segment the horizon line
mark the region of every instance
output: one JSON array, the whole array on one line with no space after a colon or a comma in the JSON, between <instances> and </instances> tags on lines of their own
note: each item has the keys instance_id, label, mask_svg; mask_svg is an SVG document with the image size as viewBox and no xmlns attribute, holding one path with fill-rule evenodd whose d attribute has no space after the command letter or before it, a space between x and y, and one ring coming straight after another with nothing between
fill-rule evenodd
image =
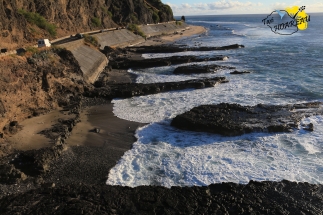
<instances>
[{"instance_id":1,"label":"horizon line","mask_svg":"<svg viewBox=\"0 0 323 215\"><path fill-rule=\"evenodd\" d=\"M204 15L199 14L185 15L173 15L176 16L221 16L226 15L224 16L237 15L264 15L268 13L252 13L248 14L244 13L237 13L235 14L202 14ZM308 12L311 14L316 14L320 13L323 14L323 12Z\"/></svg>"}]
</instances>

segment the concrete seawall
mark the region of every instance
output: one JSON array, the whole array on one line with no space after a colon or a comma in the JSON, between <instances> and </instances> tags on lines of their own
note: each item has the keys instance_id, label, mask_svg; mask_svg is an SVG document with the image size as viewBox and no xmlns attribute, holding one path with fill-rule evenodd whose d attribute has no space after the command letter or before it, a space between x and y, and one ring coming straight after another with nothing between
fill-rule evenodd
<instances>
[{"instance_id":1,"label":"concrete seawall","mask_svg":"<svg viewBox=\"0 0 323 215\"><path fill-rule=\"evenodd\" d=\"M138 35L136 35L130 31L125 29L120 29L122 30L118 30L110 31L94 35L94 36L98 38L99 44L102 46L99 48L104 49L105 46L118 47L123 47L140 43L145 41L146 40L142 37Z\"/></svg>"},{"instance_id":2,"label":"concrete seawall","mask_svg":"<svg viewBox=\"0 0 323 215\"><path fill-rule=\"evenodd\" d=\"M158 36L158 35L167 34L171 34L178 31L184 30L184 29L189 26L187 24L183 22L179 22L177 25L176 22L171 22L171 23L153 24L148 25L144 25L140 26L140 28L144 33L147 37ZM182 24L179 24L180 23Z\"/></svg>"},{"instance_id":3,"label":"concrete seawall","mask_svg":"<svg viewBox=\"0 0 323 215\"><path fill-rule=\"evenodd\" d=\"M94 83L100 74L108 63L108 58L98 50L85 45L83 39L73 41L58 45L61 47L63 47L71 51L78 62L84 74L85 79L91 83ZM100 45L100 49L104 49L105 46L116 47L124 47L144 42L145 40L142 36L136 35L130 31L125 29L121 29L119 30L114 30L100 33L93 35L97 38ZM174 22L169 23L156 24L146 25L142 25L138 27L144 32L144 34L148 37L160 35L165 34L172 34L179 31L184 30L188 25L185 23L177 24Z\"/></svg>"},{"instance_id":4,"label":"concrete seawall","mask_svg":"<svg viewBox=\"0 0 323 215\"><path fill-rule=\"evenodd\" d=\"M94 83L107 64L108 64L108 60L105 55L100 52L99 50L92 48L84 44L84 39L79 40L59 45L61 47L63 47L71 51L78 62L80 66L82 71L83 71L85 80L91 83Z\"/></svg>"}]
</instances>

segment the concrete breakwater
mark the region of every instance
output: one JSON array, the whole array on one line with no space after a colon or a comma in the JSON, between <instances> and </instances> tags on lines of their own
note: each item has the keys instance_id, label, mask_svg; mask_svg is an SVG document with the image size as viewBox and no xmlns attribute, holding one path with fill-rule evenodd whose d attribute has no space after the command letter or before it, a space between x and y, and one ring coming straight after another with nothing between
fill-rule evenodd
<instances>
[{"instance_id":1,"label":"concrete breakwater","mask_svg":"<svg viewBox=\"0 0 323 215\"><path fill-rule=\"evenodd\" d=\"M61 47L63 47L71 51L78 62L84 74L85 80L91 83L94 83L99 75L107 65L108 61L107 57L103 54L97 49L91 47L84 44L84 39L73 41L58 45ZM96 36L100 45L100 49L103 50L105 46L120 47L124 47L133 45L141 43L145 41L144 38L126 29L122 29L118 30L114 30L95 34L95 38ZM174 22L165 23L149 25L145 25L139 26L140 30L148 37L161 35L164 34L170 34L184 30L185 30L188 25L184 23L179 24Z\"/></svg>"}]
</instances>

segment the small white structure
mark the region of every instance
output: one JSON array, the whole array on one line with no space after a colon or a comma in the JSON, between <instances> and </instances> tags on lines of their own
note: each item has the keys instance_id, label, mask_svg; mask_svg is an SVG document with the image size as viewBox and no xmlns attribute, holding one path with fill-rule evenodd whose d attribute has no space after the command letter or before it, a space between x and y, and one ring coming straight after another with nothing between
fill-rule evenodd
<instances>
[{"instance_id":1,"label":"small white structure","mask_svg":"<svg viewBox=\"0 0 323 215\"><path fill-rule=\"evenodd\" d=\"M39 39L38 42L38 48L45 47L51 47L51 42L50 44L49 39Z\"/></svg>"}]
</instances>

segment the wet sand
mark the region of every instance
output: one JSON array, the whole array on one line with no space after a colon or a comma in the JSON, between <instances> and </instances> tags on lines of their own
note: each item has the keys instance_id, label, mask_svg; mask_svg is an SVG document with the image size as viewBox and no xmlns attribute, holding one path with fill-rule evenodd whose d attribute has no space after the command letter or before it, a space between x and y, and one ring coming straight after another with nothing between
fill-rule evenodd
<instances>
[{"instance_id":1,"label":"wet sand","mask_svg":"<svg viewBox=\"0 0 323 215\"><path fill-rule=\"evenodd\" d=\"M113 104L112 103L90 107L83 111L80 116L81 120L73 130L70 137L67 141L67 146L93 146L102 147L105 145L118 149L119 148L128 150L132 143L136 141L134 134L139 125L145 125L141 123L133 122L121 119L117 117L113 114ZM93 130L96 128L99 128L101 132L97 133Z\"/></svg>"},{"instance_id":2,"label":"wet sand","mask_svg":"<svg viewBox=\"0 0 323 215\"><path fill-rule=\"evenodd\" d=\"M13 149L21 150L25 151L26 150L40 149L40 148L53 146L53 141L41 134L40 133L42 130L51 128L51 126L58 123L58 119L65 119L63 120L69 119L75 117L75 115L68 115L67 112L62 111L58 110L55 110L47 114L27 119L22 122L18 125L22 126L22 130L15 134L9 137L8 139Z\"/></svg>"}]
</instances>

